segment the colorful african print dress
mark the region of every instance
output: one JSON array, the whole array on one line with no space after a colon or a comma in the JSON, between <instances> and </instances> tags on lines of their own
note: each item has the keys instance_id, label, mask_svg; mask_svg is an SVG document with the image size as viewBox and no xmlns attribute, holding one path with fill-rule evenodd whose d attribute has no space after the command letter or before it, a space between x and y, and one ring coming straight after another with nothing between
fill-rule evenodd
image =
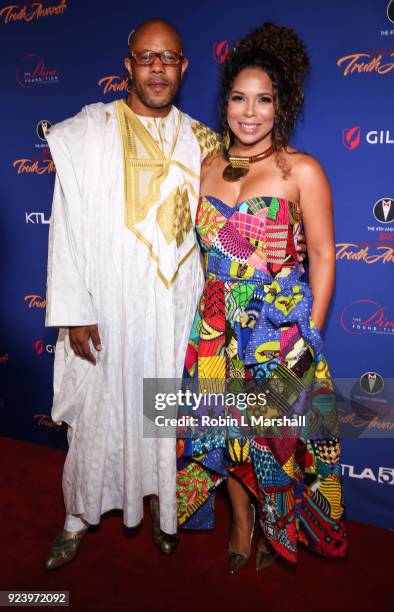
<instances>
[{"instance_id":1,"label":"colorful african print dress","mask_svg":"<svg viewBox=\"0 0 394 612\"><path fill-rule=\"evenodd\" d=\"M215 197L201 196L197 210L196 227L206 261L206 281L189 340L185 363L184 382L201 393L212 390L223 398L221 408L212 404L212 394L206 392L198 408L179 407L179 415L194 415L194 422L188 421L178 435L177 453L178 457L177 495L179 524L186 528L209 528L214 526L214 495L220 483L230 474L240 480L256 500L260 523L265 535L278 553L290 561L297 560L297 542L301 542L316 552L329 556L342 556L346 554L347 540L342 490L337 410L329 370L322 352L322 339L310 315L313 298L308 284L302 280L303 268L297 261L295 245L302 222L300 208L286 199L271 197L256 197L230 207ZM201 419L223 415L225 427L201 427ZM250 392L261 390L263 401L257 406L249 400ZM227 403L230 388L232 400ZM218 394L224 387L227 394Z\"/></svg>"}]
</instances>

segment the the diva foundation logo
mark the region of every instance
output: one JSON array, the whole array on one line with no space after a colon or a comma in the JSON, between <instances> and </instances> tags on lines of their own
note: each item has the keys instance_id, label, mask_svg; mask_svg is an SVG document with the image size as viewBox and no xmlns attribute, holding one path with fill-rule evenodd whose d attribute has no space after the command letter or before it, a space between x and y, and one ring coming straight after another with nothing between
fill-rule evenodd
<instances>
[{"instance_id":1,"label":"the diva foundation logo","mask_svg":"<svg viewBox=\"0 0 394 612\"><path fill-rule=\"evenodd\" d=\"M394 334L394 316L392 306L386 305L382 305L374 300L368 299L354 300L344 308L341 313L340 320L341 326L347 333L355 335L374 334Z\"/></svg>"},{"instance_id":2,"label":"the diva foundation logo","mask_svg":"<svg viewBox=\"0 0 394 612\"><path fill-rule=\"evenodd\" d=\"M389 49L380 49L364 52L347 54L337 60L337 65L343 72L343 76L346 77L355 74L362 74L373 73L381 75L381 76L389 74L394 68L394 48Z\"/></svg>"},{"instance_id":3,"label":"the diva foundation logo","mask_svg":"<svg viewBox=\"0 0 394 612\"><path fill-rule=\"evenodd\" d=\"M67 8L66 0L47 0L43 2L28 1L22 2L18 1L0 8L0 19L2 19L6 25L16 22L30 22L35 21L41 18L59 15L63 15Z\"/></svg>"},{"instance_id":4,"label":"the diva foundation logo","mask_svg":"<svg viewBox=\"0 0 394 612\"><path fill-rule=\"evenodd\" d=\"M30 88L36 85L59 83L59 73L57 69L46 65L44 58L34 53L30 53L22 57L19 61L16 67L16 78L19 85L24 88Z\"/></svg>"}]
</instances>

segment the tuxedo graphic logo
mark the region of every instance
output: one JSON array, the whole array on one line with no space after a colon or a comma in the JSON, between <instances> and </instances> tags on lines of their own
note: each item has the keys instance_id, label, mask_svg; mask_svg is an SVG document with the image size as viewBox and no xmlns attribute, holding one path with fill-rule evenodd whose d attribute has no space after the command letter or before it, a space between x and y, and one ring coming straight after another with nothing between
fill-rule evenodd
<instances>
[{"instance_id":1,"label":"tuxedo graphic logo","mask_svg":"<svg viewBox=\"0 0 394 612\"><path fill-rule=\"evenodd\" d=\"M360 143L361 133L360 126L356 126L351 128L344 128L342 132L342 140L343 144L348 150L352 150L358 147Z\"/></svg>"},{"instance_id":2,"label":"tuxedo graphic logo","mask_svg":"<svg viewBox=\"0 0 394 612\"><path fill-rule=\"evenodd\" d=\"M373 210L373 214L376 220L381 223L388 224L394 222L394 200L391 198L380 198L374 205Z\"/></svg>"},{"instance_id":3,"label":"tuxedo graphic logo","mask_svg":"<svg viewBox=\"0 0 394 612\"><path fill-rule=\"evenodd\" d=\"M229 47L228 40L224 40L220 42L215 42L213 45L213 59L214 59L216 63L220 64L224 63L227 58L229 54Z\"/></svg>"},{"instance_id":4,"label":"tuxedo graphic logo","mask_svg":"<svg viewBox=\"0 0 394 612\"><path fill-rule=\"evenodd\" d=\"M39 121L36 127L36 132L39 139L45 142L46 142L46 132L52 125L49 121L45 120L40 120L42 121Z\"/></svg>"},{"instance_id":5,"label":"tuxedo graphic logo","mask_svg":"<svg viewBox=\"0 0 394 612\"><path fill-rule=\"evenodd\" d=\"M363 374L360 378L360 386L363 390L365 392L370 395L378 394L383 390L384 386L384 381L381 375L375 372L371 371L372 372L367 372Z\"/></svg>"},{"instance_id":6,"label":"tuxedo graphic logo","mask_svg":"<svg viewBox=\"0 0 394 612\"><path fill-rule=\"evenodd\" d=\"M387 7L387 16L390 22L394 23L394 0L390 0Z\"/></svg>"}]
</instances>

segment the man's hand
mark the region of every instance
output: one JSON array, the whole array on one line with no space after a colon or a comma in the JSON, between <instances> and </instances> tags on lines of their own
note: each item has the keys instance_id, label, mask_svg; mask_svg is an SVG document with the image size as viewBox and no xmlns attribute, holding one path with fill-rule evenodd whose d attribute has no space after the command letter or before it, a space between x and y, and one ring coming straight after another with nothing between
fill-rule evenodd
<instances>
[{"instance_id":1,"label":"man's hand","mask_svg":"<svg viewBox=\"0 0 394 612\"><path fill-rule=\"evenodd\" d=\"M90 349L89 340L91 338L94 348L98 351L102 349L100 337L98 330L98 325L84 326L69 327L69 332L70 344L76 355L88 360L96 366L96 359Z\"/></svg>"},{"instance_id":2,"label":"man's hand","mask_svg":"<svg viewBox=\"0 0 394 612\"><path fill-rule=\"evenodd\" d=\"M302 232L298 236L296 247L297 254L297 258L300 263L302 263L305 259L307 255L307 248L306 243L305 236Z\"/></svg>"}]
</instances>

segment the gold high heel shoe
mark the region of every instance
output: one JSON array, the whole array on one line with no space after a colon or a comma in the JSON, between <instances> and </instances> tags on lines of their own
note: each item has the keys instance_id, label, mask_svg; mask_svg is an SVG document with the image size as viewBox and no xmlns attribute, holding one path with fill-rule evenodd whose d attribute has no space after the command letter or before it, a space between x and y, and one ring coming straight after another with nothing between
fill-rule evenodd
<instances>
[{"instance_id":1,"label":"gold high heel shoe","mask_svg":"<svg viewBox=\"0 0 394 612\"><path fill-rule=\"evenodd\" d=\"M168 534L162 531L160 527L160 513L159 498L156 496L151 496L150 501L150 509L153 525L153 540L158 549L165 555L171 555L174 551L179 541L179 534Z\"/></svg>"},{"instance_id":2,"label":"gold high heel shoe","mask_svg":"<svg viewBox=\"0 0 394 612\"><path fill-rule=\"evenodd\" d=\"M256 570L260 571L268 567L274 563L278 557L278 553L276 551L270 552L268 546L262 537L257 544L256 553Z\"/></svg>"},{"instance_id":3,"label":"gold high heel shoe","mask_svg":"<svg viewBox=\"0 0 394 612\"><path fill-rule=\"evenodd\" d=\"M236 551L229 546L228 551L228 562L230 573L233 574L240 569L246 564L249 559L251 555L251 550L247 553L241 553ZM252 523L252 527L250 537L250 545L252 544L253 534L254 533L255 517L256 513L254 504L250 504L250 510Z\"/></svg>"},{"instance_id":4,"label":"gold high heel shoe","mask_svg":"<svg viewBox=\"0 0 394 612\"><path fill-rule=\"evenodd\" d=\"M48 556L45 563L46 570L53 570L63 566L73 559L78 552L82 540L89 528L85 528L79 531L70 531L64 530L59 533L53 542Z\"/></svg>"}]
</instances>

